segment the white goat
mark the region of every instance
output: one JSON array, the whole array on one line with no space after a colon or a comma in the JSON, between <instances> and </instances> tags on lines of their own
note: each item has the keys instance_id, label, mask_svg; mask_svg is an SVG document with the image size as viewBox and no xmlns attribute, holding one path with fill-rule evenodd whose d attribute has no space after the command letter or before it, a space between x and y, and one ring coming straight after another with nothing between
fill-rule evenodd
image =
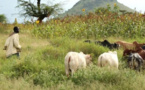
<instances>
[{"instance_id":1,"label":"white goat","mask_svg":"<svg viewBox=\"0 0 145 90\"><path fill-rule=\"evenodd\" d=\"M65 66L66 75L69 76L70 71L72 76L73 76L73 73L78 69L82 68L86 68L87 65L91 63L92 58L91 55L87 54L82 53L84 52L77 53L79 52L68 52L66 56L65 57L65 62L64 60Z\"/></svg>"},{"instance_id":2,"label":"white goat","mask_svg":"<svg viewBox=\"0 0 145 90\"><path fill-rule=\"evenodd\" d=\"M119 64L117 54L117 52L115 51L111 52L113 51L108 51L110 52L106 52L100 55L98 59L98 66L103 67L105 66L114 67L118 69Z\"/></svg>"}]
</instances>

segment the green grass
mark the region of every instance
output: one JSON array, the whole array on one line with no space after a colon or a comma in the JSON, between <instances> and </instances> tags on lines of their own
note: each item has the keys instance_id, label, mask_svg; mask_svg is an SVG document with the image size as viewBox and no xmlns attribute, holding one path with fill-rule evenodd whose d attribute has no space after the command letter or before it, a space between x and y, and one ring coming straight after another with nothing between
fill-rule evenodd
<instances>
[{"instance_id":1,"label":"green grass","mask_svg":"<svg viewBox=\"0 0 145 90\"><path fill-rule=\"evenodd\" d=\"M145 84L145 72L143 69L141 72L137 72L133 70L126 68L126 63L124 59L122 58L122 54L123 50L121 49L117 50L118 55L119 59L119 70L110 69L106 68L99 68L97 65L97 59L100 54L109 50L109 49L98 45L86 43L83 43L84 39L74 39L66 37L59 37L47 39L41 39L34 37L29 34L31 32L25 32L27 33L22 32L24 33L20 33L20 42L22 46L21 58L20 60L15 57L8 59L5 58L5 51L1 50L0 55L0 86L2 90L19 90L17 89L26 90L33 90L31 89L38 90L44 90L48 89L57 90L61 90L59 89L66 90L74 89L81 90L91 90L89 89L96 90L117 90L115 89L124 90L141 90L145 89L144 82ZM76 51L78 52L83 51L84 53L88 53L92 55L93 57L93 64L82 70L78 70L74 75L75 76L67 78L65 74L64 62L64 58L67 52L69 52L70 51ZM0 42L0 46L3 47L6 37L7 39L7 34L0 34L2 38ZM136 38L138 39L125 39L125 41L127 41L131 42L135 40L139 40L139 42L144 42L144 39L140 38ZM112 38L114 37L109 37L108 40L114 43L117 39ZM100 38L98 38L98 40L103 40ZM118 38L119 41L119 39L124 39L122 38Z\"/></svg>"},{"instance_id":2,"label":"green grass","mask_svg":"<svg viewBox=\"0 0 145 90\"><path fill-rule=\"evenodd\" d=\"M26 25L20 24L16 25L21 28L20 31L20 43L22 46L22 51L20 54L21 59L14 57L7 59L5 56L5 51L3 50L4 44L6 39L12 31L12 27L15 25L0 25L1 29L0 38L1 36L0 45L1 49L0 54L0 88L3 90L11 90L9 89L16 90L48 90L69 90L73 89L82 90L116 90L145 90L144 82L145 83L144 77L145 79L145 71L138 72L134 70L130 70L130 69L126 67L126 59L122 58L123 49L116 50L119 60L119 70L106 68L99 68L97 65L97 60L100 54L101 54L110 50L105 47L97 45L93 43L85 43L84 40L89 39L94 40L92 41L98 40L102 40L106 39L112 43L113 43L119 40L130 42L136 41L140 43L144 43L145 39L144 38L144 31L145 23L144 25L145 19L141 15L136 13L132 14L121 15L114 13L107 13L104 15L90 14L86 16L70 16L66 17L63 22L61 19L57 19L51 20L48 24L47 22L43 24L38 25L34 24L34 25L30 24ZM85 69L79 70L75 73L73 77L67 78L65 74L64 59L65 55L70 51L83 52L86 54L91 54L93 60L92 64Z\"/></svg>"}]
</instances>

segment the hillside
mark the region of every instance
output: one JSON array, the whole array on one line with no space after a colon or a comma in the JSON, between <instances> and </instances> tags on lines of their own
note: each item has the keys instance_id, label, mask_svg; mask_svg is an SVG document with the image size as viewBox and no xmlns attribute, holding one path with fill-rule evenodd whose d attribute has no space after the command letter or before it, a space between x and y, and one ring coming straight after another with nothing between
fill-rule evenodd
<instances>
[{"instance_id":1,"label":"hillside","mask_svg":"<svg viewBox=\"0 0 145 90\"><path fill-rule=\"evenodd\" d=\"M131 9L126 6L125 6L122 4L118 2L116 1L118 0L80 0L79 2L75 4L72 8L65 12L63 15L67 15L68 13L68 15L75 14L82 14L82 9L86 9L85 10L86 13L90 12L94 12L95 10L96 9L100 7L106 7L108 3L112 8L115 2L117 5L118 6L120 7L120 10L125 10L131 12L135 11Z\"/></svg>"}]
</instances>

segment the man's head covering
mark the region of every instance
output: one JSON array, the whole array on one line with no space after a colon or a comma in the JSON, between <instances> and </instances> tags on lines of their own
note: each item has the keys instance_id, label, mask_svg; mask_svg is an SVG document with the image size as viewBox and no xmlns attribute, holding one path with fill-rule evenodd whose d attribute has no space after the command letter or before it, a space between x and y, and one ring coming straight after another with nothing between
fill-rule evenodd
<instances>
[{"instance_id":1,"label":"man's head covering","mask_svg":"<svg viewBox=\"0 0 145 90\"><path fill-rule=\"evenodd\" d=\"M16 25L13 29L15 33L19 33L19 29Z\"/></svg>"}]
</instances>

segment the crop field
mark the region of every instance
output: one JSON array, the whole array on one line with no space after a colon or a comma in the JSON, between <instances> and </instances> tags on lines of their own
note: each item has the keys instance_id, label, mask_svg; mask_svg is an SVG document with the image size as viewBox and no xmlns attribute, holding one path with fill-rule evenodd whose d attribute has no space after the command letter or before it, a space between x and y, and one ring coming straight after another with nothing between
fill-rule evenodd
<instances>
[{"instance_id":1,"label":"crop field","mask_svg":"<svg viewBox=\"0 0 145 90\"><path fill-rule=\"evenodd\" d=\"M101 40L102 41L106 39L110 42L113 43L117 41L121 40L129 42L137 41L139 43L145 43L145 19L144 15L138 13L126 14L121 14L109 12L105 14L99 14L91 13L78 16L67 16L62 19L59 18L53 19L44 23L38 24L0 24L0 38L1 36L0 45L1 49L0 50L0 86L1 90L144 90L145 88L145 72L143 68L140 72L132 70L127 67L127 60L122 56L123 52L122 48L111 50L113 51L117 51L119 62L119 70L103 67L105 68L101 68L97 66L97 61L99 55L105 52L110 51L107 47L100 46L93 43L86 43L83 41L89 39L95 41ZM67 77L65 73L64 60L65 55L70 51L83 52L86 54L91 54L93 58L92 64L85 69L79 70L75 73L73 77ZM20 27L20 34L19 32L20 39L20 43L22 47L22 50L20 54L20 59L15 58L17 57L6 58L4 49L3 51L4 44L6 39L12 31L14 26Z\"/></svg>"}]
</instances>

